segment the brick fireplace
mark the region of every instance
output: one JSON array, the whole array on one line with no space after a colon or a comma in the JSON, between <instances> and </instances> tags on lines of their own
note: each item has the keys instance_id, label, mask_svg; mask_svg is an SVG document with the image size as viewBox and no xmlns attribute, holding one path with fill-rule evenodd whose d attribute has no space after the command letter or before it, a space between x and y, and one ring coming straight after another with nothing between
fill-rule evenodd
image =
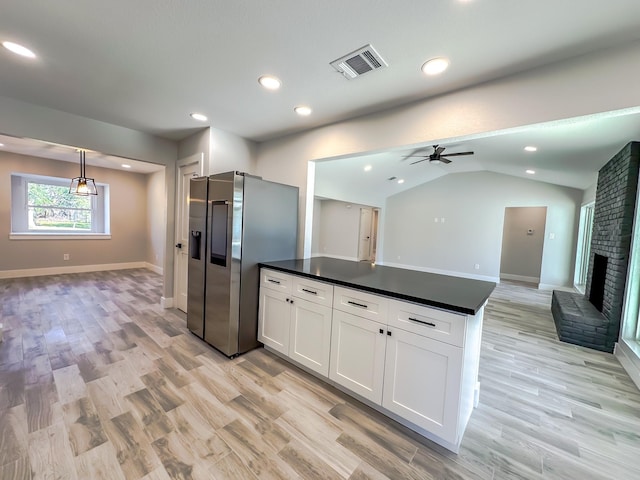
<instances>
[{"instance_id":1,"label":"brick fireplace","mask_svg":"<svg viewBox=\"0 0 640 480\"><path fill-rule=\"evenodd\" d=\"M640 142L630 142L599 171L598 176L590 257L585 295L554 291L552 302L552 311L559 338L564 341L612 353L615 344L618 340L631 242L640 159Z\"/></svg>"}]
</instances>

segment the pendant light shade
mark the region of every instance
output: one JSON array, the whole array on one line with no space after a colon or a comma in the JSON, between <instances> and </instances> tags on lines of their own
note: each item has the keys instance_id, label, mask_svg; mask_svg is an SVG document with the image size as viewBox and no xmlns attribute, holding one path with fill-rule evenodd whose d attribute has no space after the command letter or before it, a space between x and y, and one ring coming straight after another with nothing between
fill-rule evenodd
<instances>
[{"instance_id":1,"label":"pendant light shade","mask_svg":"<svg viewBox=\"0 0 640 480\"><path fill-rule=\"evenodd\" d=\"M78 150L80 154L80 176L72 179L70 186L69 193L82 196L97 195L98 194L94 179L86 177L86 152L83 150Z\"/></svg>"}]
</instances>

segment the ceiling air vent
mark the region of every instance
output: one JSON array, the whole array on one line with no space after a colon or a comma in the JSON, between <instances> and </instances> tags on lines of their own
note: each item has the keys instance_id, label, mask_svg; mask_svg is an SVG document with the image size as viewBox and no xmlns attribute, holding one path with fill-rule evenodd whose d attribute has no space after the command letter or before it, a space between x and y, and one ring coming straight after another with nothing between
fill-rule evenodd
<instances>
[{"instance_id":1,"label":"ceiling air vent","mask_svg":"<svg viewBox=\"0 0 640 480\"><path fill-rule=\"evenodd\" d=\"M330 63L334 68L346 78L350 80L369 72L387 66L385 61L371 45L367 45Z\"/></svg>"}]
</instances>

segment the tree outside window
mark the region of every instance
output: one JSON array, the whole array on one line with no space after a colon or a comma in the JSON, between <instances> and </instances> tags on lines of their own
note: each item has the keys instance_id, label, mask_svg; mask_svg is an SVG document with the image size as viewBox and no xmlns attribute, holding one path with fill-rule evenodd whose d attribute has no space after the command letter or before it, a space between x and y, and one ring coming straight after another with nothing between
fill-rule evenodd
<instances>
[{"instance_id":1,"label":"tree outside window","mask_svg":"<svg viewBox=\"0 0 640 480\"><path fill-rule=\"evenodd\" d=\"M28 230L67 230L92 231L92 198L70 194L67 186L63 186L31 182L28 182L27 194L28 220Z\"/></svg>"}]
</instances>

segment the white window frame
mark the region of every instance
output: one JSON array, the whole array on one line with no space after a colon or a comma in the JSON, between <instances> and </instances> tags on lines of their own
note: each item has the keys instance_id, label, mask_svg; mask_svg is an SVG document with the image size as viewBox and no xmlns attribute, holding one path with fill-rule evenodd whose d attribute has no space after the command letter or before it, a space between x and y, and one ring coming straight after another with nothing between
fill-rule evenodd
<instances>
[{"instance_id":1,"label":"white window frame","mask_svg":"<svg viewBox=\"0 0 640 480\"><path fill-rule=\"evenodd\" d=\"M42 229L34 230L29 228L28 215L28 183L37 183L68 187L71 179L20 173L11 173L11 232L9 236L10 240L57 239L110 239L109 190L108 184L96 184L98 195L91 198L92 221L92 231L80 231L72 229Z\"/></svg>"},{"instance_id":2,"label":"white window frame","mask_svg":"<svg viewBox=\"0 0 640 480\"><path fill-rule=\"evenodd\" d=\"M590 257L590 252L594 213L595 209L595 202L591 202L581 207L580 219L577 249L574 277L574 288L583 294L585 293L586 283L588 272Z\"/></svg>"}]
</instances>

